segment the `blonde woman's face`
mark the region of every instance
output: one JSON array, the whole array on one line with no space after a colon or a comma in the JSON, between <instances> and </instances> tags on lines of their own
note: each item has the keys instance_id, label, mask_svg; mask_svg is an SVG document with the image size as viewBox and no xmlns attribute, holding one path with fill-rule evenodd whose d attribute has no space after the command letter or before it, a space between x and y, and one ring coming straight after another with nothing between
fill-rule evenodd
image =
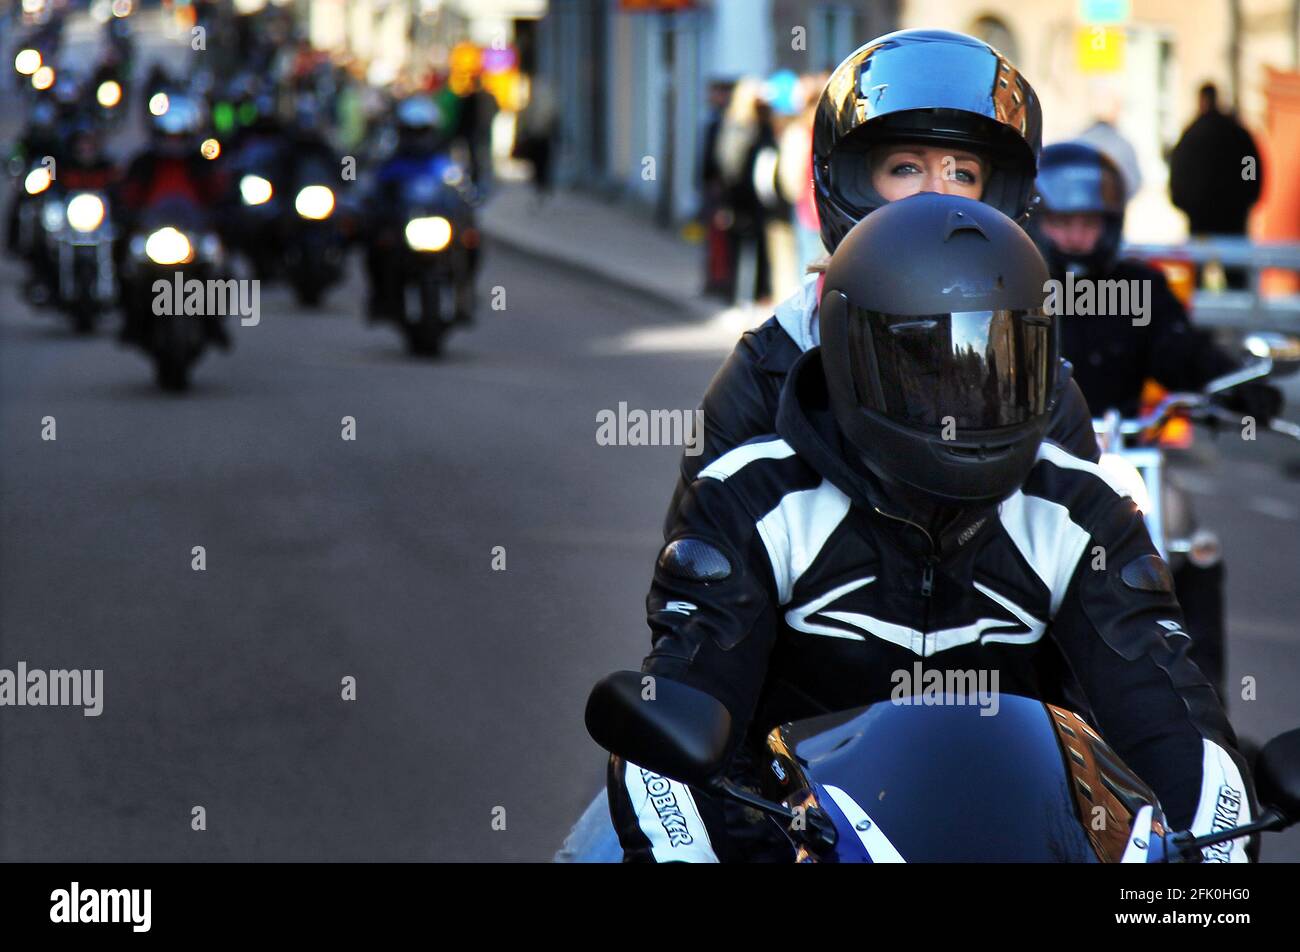
<instances>
[{"instance_id":1,"label":"blonde woman's face","mask_svg":"<svg viewBox=\"0 0 1300 952\"><path fill-rule=\"evenodd\" d=\"M916 144L904 144L882 147L871 154L872 186L887 201L893 201L921 192L951 194L978 200L982 197L987 177L984 161L972 153L936 146Z\"/></svg>"}]
</instances>

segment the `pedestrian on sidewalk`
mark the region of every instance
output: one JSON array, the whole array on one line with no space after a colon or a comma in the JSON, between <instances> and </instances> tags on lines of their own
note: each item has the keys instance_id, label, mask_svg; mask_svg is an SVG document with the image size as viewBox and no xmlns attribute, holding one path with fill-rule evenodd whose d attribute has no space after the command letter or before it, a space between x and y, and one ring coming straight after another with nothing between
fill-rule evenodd
<instances>
[{"instance_id":1,"label":"pedestrian on sidewalk","mask_svg":"<svg viewBox=\"0 0 1300 952\"><path fill-rule=\"evenodd\" d=\"M700 197L699 220L705 231L706 241L704 295L730 301L735 294L735 246L730 211L725 202L725 185L717 155L718 139L732 95L733 83L720 81L710 84L708 96L710 117L705 129L700 168Z\"/></svg>"},{"instance_id":2,"label":"pedestrian on sidewalk","mask_svg":"<svg viewBox=\"0 0 1300 952\"><path fill-rule=\"evenodd\" d=\"M730 214L736 252L736 284L734 300L738 306L748 306L770 295L769 264L764 231L766 214L763 202L755 186L755 169L761 150L775 147L775 136L771 123L770 109L760 100L761 81L746 77L737 84L718 135L716 155L723 186L724 204Z\"/></svg>"},{"instance_id":3,"label":"pedestrian on sidewalk","mask_svg":"<svg viewBox=\"0 0 1300 952\"><path fill-rule=\"evenodd\" d=\"M1244 236L1250 209L1260 198L1263 174L1259 150L1249 131L1232 115L1219 109L1217 87L1207 82L1199 90L1199 115L1185 130L1172 152L1170 164L1170 192L1172 203L1187 215L1192 237L1204 237L1216 235ZM1228 287L1245 288L1247 283L1244 269L1225 269Z\"/></svg>"},{"instance_id":4,"label":"pedestrian on sidewalk","mask_svg":"<svg viewBox=\"0 0 1300 952\"><path fill-rule=\"evenodd\" d=\"M535 207L539 208L550 195L553 188L552 171L552 155L558 124L558 114L554 95L545 77L535 76L531 79L529 100L520 116L514 156L532 164Z\"/></svg>"},{"instance_id":5,"label":"pedestrian on sidewalk","mask_svg":"<svg viewBox=\"0 0 1300 952\"><path fill-rule=\"evenodd\" d=\"M786 127L781 134L779 148L778 180L783 196L790 207L795 246L793 277L797 289L802 283L808 266L826 254L821 239L812 183L812 131L817 102L829 76L825 73L801 77L798 94L803 105L800 112Z\"/></svg>"}]
</instances>

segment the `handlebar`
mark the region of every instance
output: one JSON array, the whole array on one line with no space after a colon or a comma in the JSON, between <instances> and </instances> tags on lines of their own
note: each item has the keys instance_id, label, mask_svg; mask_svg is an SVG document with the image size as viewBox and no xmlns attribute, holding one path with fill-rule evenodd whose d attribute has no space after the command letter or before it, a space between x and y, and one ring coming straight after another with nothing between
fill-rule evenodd
<instances>
[{"instance_id":1,"label":"handlebar","mask_svg":"<svg viewBox=\"0 0 1300 952\"><path fill-rule=\"evenodd\" d=\"M1241 384L1268 376L1273 368L1273 360L1263 356L1256 362L1208 383L1203 393L1170 393L1145 415L1135 418L1122 418L1116 410L1109 411L1102 419L1094 419L1093 425L1104 452L1113 448L1121 437L1142 434L1161 426L1177 415L1183 415L1197 422L1239 425L1241 421L1238 416L1215 404L1211 397ZM1269 431L1300 441L1300 425L1286 420L1272 419L1267 427Z\"/></svg>"}]
</instances>

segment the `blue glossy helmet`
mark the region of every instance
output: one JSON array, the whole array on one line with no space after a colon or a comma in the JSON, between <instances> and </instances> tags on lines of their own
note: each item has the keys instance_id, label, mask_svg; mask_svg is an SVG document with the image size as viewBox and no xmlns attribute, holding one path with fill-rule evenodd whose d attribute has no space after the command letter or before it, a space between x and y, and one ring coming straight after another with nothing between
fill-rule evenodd
<instances>
[{"instance_id":1,"label":"blue glossy helmet","mask_svg":"<svg viewBox=\"0 0 1300 952\"><path fill-rule=\"evenodd\" d=\"M1125 185L1122 173L1112 160L1092 145L1078 140L1051 145L1043 150L1036 187L1040 198L1040 208L1029 224L1029 230L1047 261L1054 277L1062 278L1067 271L1078 277L1094 277L1106 274L1112 269L1118 257L1125 214ZM1065 214L1094 213L1103 216L1104 226L1101 235L1090 252L1067 254L1042 232L1041 216L1044 212Z\"/></svg>"}]
</instances>

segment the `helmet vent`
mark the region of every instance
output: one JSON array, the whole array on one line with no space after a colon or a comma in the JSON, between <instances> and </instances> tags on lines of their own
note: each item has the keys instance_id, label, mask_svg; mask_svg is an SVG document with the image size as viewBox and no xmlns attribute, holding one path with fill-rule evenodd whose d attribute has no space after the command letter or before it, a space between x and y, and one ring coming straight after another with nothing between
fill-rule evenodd
<instances>
[{"instance_id":1,"label":"helmet vent","mask_svg":"<svg viewBox=\"0 0 1300 952\"><path fill-rule=\"evenodd\" d=\"M959 210L954 210L949 213L944 234L944 240L948 241L956 234L969 231L976 233L987 240L988 237L984 229L976 219Z\"/></svg>"}]
</instances>

